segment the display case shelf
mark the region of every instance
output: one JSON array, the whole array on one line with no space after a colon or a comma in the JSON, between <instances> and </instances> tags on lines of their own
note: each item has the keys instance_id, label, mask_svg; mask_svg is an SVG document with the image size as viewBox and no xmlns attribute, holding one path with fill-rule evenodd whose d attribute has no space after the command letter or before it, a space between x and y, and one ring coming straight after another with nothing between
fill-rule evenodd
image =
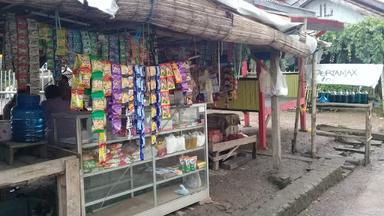
<instances>
[{"instance_id":1,"label":"display case shelf","mask_svg":"<svg viewBox=\"0 0 384 216\"><path fill-rule=\"evenodd\" d=\"M172 181L173 180L179 179L180 178L185 177L192 174L197 173L201 171L205 171L207 169L205 168L201 168L203 169L198 169L193 171L187 172L189 173L184 173L180 175L178 175L168 178L162 180L158 180L156 183L157 185Z\"/></svg>"},{"instance_id":2,"label":"display case shelf","mask_svg":"<svg viewBox=\"0 0 384 216\"><path fill-rule=\"evenodd\" d=\"M186 131L195 130L204 128L204 125L195 125L197 126L192 126L184 128L180 128L169 130L159 132L158 135L163 135L181 132ZM107 140L107 144L111 144L116 143L129 141L138 139L140 137L138 136L133 136L131 137L123 137L110 140ZM87 149L97 147L98 145L98 143L97 142L93 142L91 143L83 144L82 147L83 149ZM146 137L149 137L151 135L146 135Z\"/></svg>"},{"instance_id":3,"label":"display case shelf","mask_svg":"<svg viewBox=\"0 0 384 216\"><path fill-rule=\"evenodd\" d=\"M195 148L182 151L180 151L168 154L160 157L156 157L156 160L160 160L175 156L181 155L197 151L202 150L206 149L205 148L205 146L200 146L202 147L197 147Z\"/></svg>"},{"instance_id":4,"label":"display case shelf","mask_svg":"<svg viewBox=\"0 0 384 216\"><path fill-rule=\"evenodd\" d=\"M107 168L102 170L86 173L84 173L83 177L85 178L93 176L102 174L119 170L127 168L138 165L146 163L152 162L152 159L148 159L150 160L137 161L130 163L124 166L122 166L111 168Z\"/></svg>"},{"instance_id":5,"label":"display case shelf","mask_svg":"<svg viewBox=\"0 0 384 216\"><path fill-rule=\"evenodd\" d=\"M164 129L159 132L156 136L172 135L179 136L194 135L190 132L197 131L205 134L204 145L176 152L159 157L156 154L156 146L147 146L144 161L135 161L126 165L112 168L107 168L87 173L83 173L83 163L81 163L80 173L81 177L80 181L83 211L88 215L99 215L103 212L114 212L106 215L164 215L177 210L183 207L209 198L208 155L206 104L195 104L191 106L171 106L172 112L171 119L163 121ZM76 123L76 137L64 137L66 141L65 145L70 145L73 150L83 159L83 153L87 152L87 158L97 152L98 143L89 138L86 140L81 139L84 128L82 124L83 120L91 118L89 113L83 113L54 114L53 118L54 130L54 136L56 144L63 144L58 139L56 123L60 122L60 118L67 119L74 119ZM177 156L186 154L192 156L197 156L200 161L207 162L204 168L179 175L164 176L160 179L156 172L158 168L171 166L178 162ZM130 137L118 137L107 140L107 149L112 146L108 144L118 143L122 144L120 151L125 147L134 151L127 153L126 157L136 157L138 154L138 142L128 142L138 140L139 136L132 136ZM182 184L187 184L185 177L198 173L203 186L196 189L188 188L191 194L184 196L176 193L175 190ZM114 213L115 206L122 209L121 213ZM85 135L90 134L90 129L87 125ZM137 206L138 201L143 205ZM150 137L149 133L146 137Z\"/></svg>"},{"instance_id":6,"label":"display case shelf","mask_svg":"<svg viewBox=\"0 0 384 216\"><path fill-rule=\"evenodd\" d=\"M105 196L104 198L95 200L90 202L87 202L85 205L85 207L87 207L100 203L113 199L126 195L139 191L147 189L153 187L153 184L149 184L141 186L140 186L133 189L124 191L116 194Z\"/></svg>"}]
</instances>

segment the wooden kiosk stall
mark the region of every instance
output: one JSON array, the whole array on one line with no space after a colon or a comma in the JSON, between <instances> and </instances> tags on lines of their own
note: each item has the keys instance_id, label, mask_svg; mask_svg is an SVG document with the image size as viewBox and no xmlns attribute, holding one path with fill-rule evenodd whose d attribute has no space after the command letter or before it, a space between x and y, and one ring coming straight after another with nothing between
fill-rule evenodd
<instances>
[{"instance_id":1,"label":"wooden kiosk stall","mask_svg":"<svg viewBox=\"0 0 384 216\"><path fill-rule=\"evenodd\" d=\"M259 49L267 47L271 57L271 70L272 82L276 83L280 51L303 57L310 54L307 45L286 35L280 31L252 19L247 18L224 6L205 0L190 1L186 0L172 1L144 1L122 0L116 2L119 9L112 12L113 18L100 10L90 7L92 1L88 0L83 4L76 0L42 0L38 1L18 0L0 0L3 10L15 12L7 22L7 28L13 30L14 24L8 25L14 20L18 21L35 20L46 45L45 49L48 66L52 68L55 79L59 81L62 74L61 66L66 65L71 67L71 112L53 114L53 145L73 151L80 159L80 163L59 161L54 171L42 174L62 173L67 168L65 180L59 182L59 191L66 182L66 194L59 196L64 199L72 197L74 188L81 188L74 199L68 200L68 208L75 207L74 214L71 209L60 211L62 215L166 215L191 204L209 199L209 175L206 106L205 101L197 101L192 95L192 57L180 59L170 55L164 55L163 46L178 46L186 39L193 48L195 43L207 40L218 42L243 43ZM281 157L279 117L279 100L277 96L272 96L271 111L272 115L274 168L279 169ZM60 135L70 130L75 131L75 135L70 137ZM68 127L63 121L69 119L76 123ZM7 37L6 42L12 50L12 37ZM16 73L20 73L20 67L16 67ZM74 169L79 172L72 176ZM79 214L77 206L82 209ZM33 52L30 57L37 55Z\"/></svg>"}]
</instances>

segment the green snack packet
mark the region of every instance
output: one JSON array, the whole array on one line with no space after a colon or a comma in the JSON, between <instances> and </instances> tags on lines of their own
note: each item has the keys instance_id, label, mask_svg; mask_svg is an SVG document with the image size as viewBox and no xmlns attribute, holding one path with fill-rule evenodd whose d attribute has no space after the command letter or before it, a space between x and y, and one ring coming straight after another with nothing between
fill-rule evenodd
<instances>
[{"instance_id":1,"label":"green snack packet","mask_svg":"<svg viewBox=\"0 0 384 216\"><path fill-rule=\"evenodd\" d=\"M98 92L95 92L91 94L92 102L92 110L95 111L104 111L106 108L106 101L103 90Z\"/></svg>"},{"instance_id":2,"label":"green snack packet","mask_svg":"<svg viewBox=\"0 0 384 216\"><path fill-rule=\"evenodd\" d=\"M104 130L106 123L105 112L103 111L95 111L91 113L92 125L92 132L96 133L100 133L105 131Z\"/></svg>"},{"instance_id":3,"label":"green snack packet","mask_svg":"<svg viewBox=\"0 0 384 216\"><path fill-rule=\"evenodd\" d=\"M97 92L102 91L104 90L103 81L103 72L101 71L96 71L92 72L92 77L91 75L92 83L92 87L91 85L92 92Z\"/></svg>"}]
</instances>

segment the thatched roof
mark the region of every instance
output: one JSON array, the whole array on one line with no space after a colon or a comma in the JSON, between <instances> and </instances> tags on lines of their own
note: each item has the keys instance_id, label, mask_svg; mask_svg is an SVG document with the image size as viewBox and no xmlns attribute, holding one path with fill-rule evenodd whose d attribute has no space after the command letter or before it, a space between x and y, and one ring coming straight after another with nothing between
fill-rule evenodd
<instances>
[{"instance_id":1,"label":"thatched roof","mask_svg":"<svg viewBox=\"0 0 384 216\"><path fill-rule=\"evenodd\" d=\"M0 3L6 3L16 6L20 5L35 8L39 10L51 11L58 8L61 13L75 17L92 24L103 23L141 22L147 22L157 26L177 32L213 40L250 44L251 45L266 46L299 56L306 56L310 54L308 47L303 43L296 40L271 27L231 12L207 0L196 0L192 1L188 0L117 0L119 8L115 18L111 20L108 15L96 9L83 5L77 0L0 0Z\"/></svg>"}]
</instances>

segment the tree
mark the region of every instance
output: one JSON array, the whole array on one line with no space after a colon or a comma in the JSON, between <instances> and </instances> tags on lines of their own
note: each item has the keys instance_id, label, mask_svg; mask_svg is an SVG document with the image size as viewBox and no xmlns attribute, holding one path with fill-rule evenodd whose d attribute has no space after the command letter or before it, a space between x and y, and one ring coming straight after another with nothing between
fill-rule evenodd
<instances>
[{"instance_id":1,"label":"tree","mask_svg":"<svg viewBox=\"0 0 384 216\"><path fill-rule=\"evenodd\" d=\"M384 19L381 18L369 17L358 23L349 25L341 32L330 32L324 35L321 39L332 43L332 46L324 52L322 59L322 63L361 63L382 64L384 61Z\"/></svg>"}]
</instances>

